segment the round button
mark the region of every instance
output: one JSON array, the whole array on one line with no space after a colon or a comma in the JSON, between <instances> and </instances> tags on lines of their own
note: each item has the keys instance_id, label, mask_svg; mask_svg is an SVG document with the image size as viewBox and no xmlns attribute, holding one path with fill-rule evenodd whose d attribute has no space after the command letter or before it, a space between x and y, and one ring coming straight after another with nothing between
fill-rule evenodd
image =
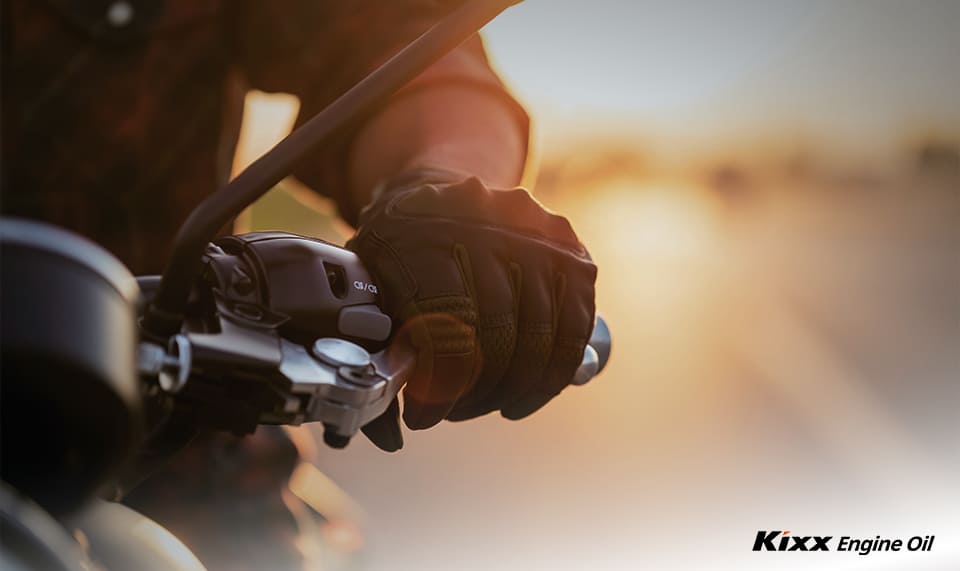
<instances>
[{"instance_id":1,"label":"round button","mask_svg":"<svg viewBox=\"0 0 960 571\"><path fill-rule=\"evenodd\" d=\"M313 352L316 357L328 364L338 367L362 368L371 364L371 357L365 349L351 342L335 338L322 338L315 341L313 348Z\"/></svg>"},{"instance_id":2,"label":"round button","mask_svg":"<svg viewBox=\"0 0 960 571\"><path fill-rule=\"evenodd\" d=\"M112 27L119 28L127 26L133 18L134 12L133 6L127 0L118 0L110 4L106 14L107 20Z\"/></svg>"}]
</instances>

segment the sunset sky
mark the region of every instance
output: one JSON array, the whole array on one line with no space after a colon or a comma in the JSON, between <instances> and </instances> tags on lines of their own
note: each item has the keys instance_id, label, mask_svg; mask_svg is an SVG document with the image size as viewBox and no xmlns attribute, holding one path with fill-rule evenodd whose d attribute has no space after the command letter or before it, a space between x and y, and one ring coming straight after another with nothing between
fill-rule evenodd
<instances>
[{"instance_id":1,"label":"sunset sky","mask_svg":"<svg viewBox=\"0 0 960 571\"><path fill-rule=\"evenodd\" d=\"M545 153L577 146L586 137L610 139L655 158L685 165L708 154L724 159L736 150L749 157L759 148L809 149L877 163L929 137L956 145L960 138L960 32L960 2L948 0L907 2L894 0L789 2L785 1L691 2L529 0L510 8L484 29L488 49L499 72L532 113L538 147ZM248 114L247 128L253 130L239 150L238 168L260 154L287 131L293 119L292 96L256 94L252 99L256 113Z\"/></svg>"},{"instance_id":2,"label":"sunset sky","mask_svg":"<svg viewBox=\"0 0 960 571\"><path fill-rule=\"evenodd\" d=\"M605 128L664 142L656 150L667 153L675 143L687 150L729 143L730 139L789 135L854 151L883 152L912 138L925 135L960 136L960 32L960 1L927 1L909 2L892 0L787 2L782 0L703 2L529 0L513 7L485 29L488 46L499 69L540 120L538 124L546 139L572 125Z\"/></svg>"}]
</instances>

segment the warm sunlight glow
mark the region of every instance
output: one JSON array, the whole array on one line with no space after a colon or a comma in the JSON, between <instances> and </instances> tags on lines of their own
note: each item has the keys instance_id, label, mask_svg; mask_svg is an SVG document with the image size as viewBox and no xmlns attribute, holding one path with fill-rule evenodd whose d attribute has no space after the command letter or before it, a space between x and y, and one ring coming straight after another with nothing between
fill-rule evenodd
<instances>
[{"instance_id":1,"label":"warm sunlight glow","mask_svg":"<svg viewBox=\"0 0 960 571\"><path fill-rule=\"evenodd\" d=\"M715 213L711 211L711 204L701 191L671 183L625 181L612 184L601 192L595 193L597 200L587 213L608 228L604 240L618 247L625 256L636 257L636 262L641 263L654 259L665 261L685 261L706 255L712 244Z\"/></svg>"},{"instance_id":2,"label":"warm sunlight glow","mask_svg":"<svg viewBox=\"0 0 960 571\"><path fill-rule=\"evenodd\" d=\"M245 96L243 120L232 171L234 176L286 136L291 131L299 110L299 99L293 95L278 93L266 93L259 91L252 91Z\"/></svg>"}]
</instances>

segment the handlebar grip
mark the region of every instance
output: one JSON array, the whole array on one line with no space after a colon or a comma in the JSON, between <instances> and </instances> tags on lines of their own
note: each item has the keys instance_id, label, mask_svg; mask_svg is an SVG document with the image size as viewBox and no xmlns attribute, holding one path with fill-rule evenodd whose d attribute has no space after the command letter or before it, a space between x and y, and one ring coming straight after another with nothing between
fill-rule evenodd
<instances>
[{"instance_id":1,"label":"handlebar grip","mask_svg":"<svg viewBox=\"0 0 960 571\"><path fill-rule=\"evenodd\" d=\"M572 384L577 385L584 385L605 368L609 359L611 348L611 337L609 329L604 319L598 315L592 334L585 349L582 361L575 373Z\"/></svg>"}]
</instances>

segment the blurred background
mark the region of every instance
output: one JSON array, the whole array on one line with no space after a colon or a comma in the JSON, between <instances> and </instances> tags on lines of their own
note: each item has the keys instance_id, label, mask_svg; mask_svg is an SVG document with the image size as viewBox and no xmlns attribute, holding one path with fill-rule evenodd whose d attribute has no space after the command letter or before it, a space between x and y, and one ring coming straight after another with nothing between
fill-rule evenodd
<instances>
[{"instance_id":1,"label":"blurred background","mask_svg":"<svg viewBox=\"0 0 960 571\"><path fill-rule=\"evenodd\" d=\"M598 304L614 333L614 354L606 372L587 387L570 388L538 414L515 424L495 416L406 435L404 451L386 455L358 437L345 452L324 449L294 478L294 489L328 517L320 547L328 569L810 568L960 569L960 67L960 1L785 1L663 2L528 0L500 17L484 31L494 63L536 120L535 193L547 206L569 217L599 265ZM343 241L349 234L325 201L286 180L242 218L245 229L283 229ZM794 534L902 537L936 534L931 553L754 554L749 550L759 530L792 530ZM296 99L252 93L237 162L238 170L285 134L295 117Z\"/></svg>"}]
</instances>

